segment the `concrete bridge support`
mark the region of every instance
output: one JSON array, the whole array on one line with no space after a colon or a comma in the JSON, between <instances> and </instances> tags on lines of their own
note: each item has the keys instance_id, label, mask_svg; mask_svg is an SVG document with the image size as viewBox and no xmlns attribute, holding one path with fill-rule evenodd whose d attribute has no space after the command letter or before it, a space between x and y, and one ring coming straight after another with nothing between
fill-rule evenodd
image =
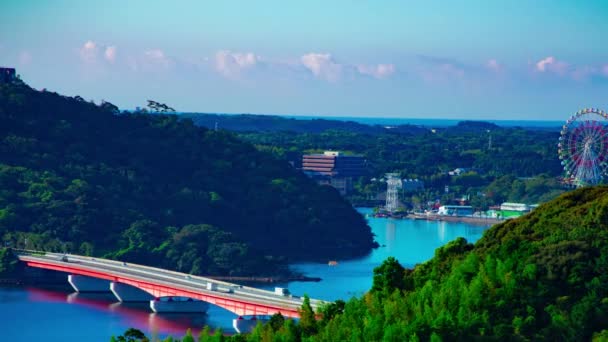
<instances>
[{"instance_id":1,"label":"concrete bridge support","mask_svg":"<svg viewBox=\"0 0 608 342\"><path fill-rule=\"evenodd\" d=\"M150 301L150 306L151 310L157 313L205 313L209 307L209 303L199 300L193 299L188 297L174 296L169 296L165 297L156 298Z\"/></svg>"},{"instance_id":2,"label":"concrete bridge support","mask_svg":"<svg viewBox=\"0 0 608 342\"><path fill-rule=\"evenodd\" d=\"M77 292L110 292L110 282L106 280L94 278L86 276L78 275L74 275L70 274L68 277L68 281L73 288Z\"/></svg>"},{"instance_id":3,"label":"concrete bridge support","mask_svg":"<svg viewBox=\"0 0 608 342\"><path fill-rule=\"evenodd\" d=\"M152 295L138 288L128 285L120 283L112 282L110 284L110 289L116 298L121 302L147 302L155 298Z\"/></svg>"}]
</instances>

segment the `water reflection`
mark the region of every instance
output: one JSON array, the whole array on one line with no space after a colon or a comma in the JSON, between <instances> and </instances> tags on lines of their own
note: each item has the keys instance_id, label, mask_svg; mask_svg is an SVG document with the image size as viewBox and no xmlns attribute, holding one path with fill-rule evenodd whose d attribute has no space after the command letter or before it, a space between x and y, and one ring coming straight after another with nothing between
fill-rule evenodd
<instances>
[{"instance_id":1,"label":"water reflection","mask_svg":"<svg viewBox=\"0 0 608 342\"><path fill-rule=\"evenodd\" d=\"M385 244L386 248L390 251L393 249L396 235L396 225L395 220L392 219L388 219L386 223L385 240Z\"/></svg>"},{"instance_id":2,"label":"water reflection","mask_svg":"<svg viewBox=\"0 0 608 342\"><path fill-rule=\"evenodd\" d=\"M445 243L446 241L446 231L447 227L446 222L442 221L438 223L437 231L439 240L440 241Z\"/></svg>"},{"instance_id":3,"label":"water reflection","mask_svg":"<svg viewBox=\"0 0 608 342\"><path fill-rule=\"evenodd\" d=\"M152 334L155 336L164 336L168 335L177 336L182 336L187 329L191 328L194 334L198 334L201 328L209 324L208 316L204 313L197 314L169 313L160 314L151 312L147 302L135 303L125 303L117 302L111 293L67 293L55 290L28 287L26 290L30 301L35 302L44 302L48 303L77 305L81 308L85 308L104 313L109 313L119 321L119 325L126 327L133 327ZM3 293L3 297L7 294Z\"/></svg>"},{"instance_id":4,"label":"water reflection","mask_svg":"<svg viewBox=\"0 0 608 342\"><path fill-rule=\"evenodd\" d=\"M224 309L211 305L207 314L156 314L151 312L148 303L118 303L111 293L93 294L76 294L69 290L60 290L33 288L18 288L8 289L0 287L0 322L12 322L3 326L3 338L7 340L37 340L43 331L46 341L107 341L113 335L120 335L131 326L161 338L171 335L177 338L182 337L187 328L193 328L196 333L205 325L222 329L226 332L233 332L230 321L237 316ZM307 275L321 277L321 282L294 282L287 284L254 285L272 290L274 286L289 287L290 291L297 295L307 294L314 298L329 300L348 299L353 296L360 296L372 286L373 268L378 266L389 256L394 256L407 268L432 258L435 249L460 236L471 242L478 240L487 228L454 222L401 220L368 217L368 221L379 244L386 246L375 249L367 256L354 260L339 260L338 265L328 266L327 261L323 263L303 263L292 265L292 268ZM32 322L36 322L36 329L31 328ZM14 319L21 316L27 319Z\"/></svg>"}]
</instances>

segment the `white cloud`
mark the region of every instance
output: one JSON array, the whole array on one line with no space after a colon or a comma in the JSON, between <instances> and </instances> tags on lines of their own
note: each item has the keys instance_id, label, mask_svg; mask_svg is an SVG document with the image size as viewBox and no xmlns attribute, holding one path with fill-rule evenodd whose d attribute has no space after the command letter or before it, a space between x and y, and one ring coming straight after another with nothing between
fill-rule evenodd
<instances>
[{"instance_id":1,"label":"white cloud","mask_svg":"<svg viewBox=\"0 0 608 342\"><path fill-rule=\"evenodd\" d=\"M228 50L221 50L216 53L213 61L215 71L230 79L237 79L246 74L250 77L255 75L259 76L298 77L303 73L312 74L315 78L331 82L336 82L345 78L350 78L360 75L370 76L379 79L384 79L395 73L395 66L391 64L361 65L342 64L336 61L330 53L309 53L301 56L296 60L292 59L282 60L271 60L265 59L252 52L235 52Z\"/></svg>"},{"instance_id":2,"label":"white cloud","mask_svg":"<svg viewBox=\"0 0 608 342\"><path fill-rule=\"evenodd\" d=\"M99 51L99 49L96 43L90 40L89 40L79 49L79 53L82 61L86 63L93 63L97 60L97 56Z\"/></svg>"},{"instance_id":3,"label":"white cloud","mask_svg":"<svg viewBox=\"0 0 608 342\"><path fill-rule=\"evenodd\" d=\"M564 75L567 71L568 67L568 64L562 61L557 60L554 56L550 56L538 61L535 65L535 70L539 72L547 72L556 73L560 75Z\"/></svg>"},{"instance_id":4,"label":"white cloud","mask_svg":"<svg viewBox=\"0 0 608 342\"><path fill-rule=\"evenodd\" d=\"M112 64L116 62L117 54L117 46L107 45L109 46L102 45L92 40L88 40L78 50L81 61L85 64L87 64L91 67L95 65L95 66L100 67L101 66L100 62L107 62Z\"/></svg>"},{"instance_id":5,"label":"white cloud","mask_svg":"<svg viewBox=\"0 0 608 342\"><path fill-rule=\"evenodd\" d=\"M231 78L238 77L243 70L250 69L256 66L260 61L260 57L250 52L246 53L232 52L227 50L217 51L215 58L215 67L218 72L227 77Z\"/></svg>"},{"instance_id":6,"label":"white cloud","mask_svg":"<svg viewBox=\"0 0 608 342\"><path fill-rule=\"evenodd\" d=\"M376 65L358 65L357 70L360 74L365 75L371 76L378 79L384 79L390 76L395 73L396 67L392 64L380 64Z\"/></svg>"},{"instance_id":7,"label":"white cloud","mask_svg":"<svg viewBox=\"0 0 608 342\"><path fill-rule=\"evenodd\" d=\"M567 77L576 81L586 81L592 78L599 77L608 77L608 64L600 65L601 64L581 65L571 64L565 61L559 60L552 56L549 56L535 63L534 68L535 71L540 73L555 74L562 76Z\"/></svg>"},{"instance_id":8,"label":"white cloud","mask_svg":"<svg viewBox=\"0 0 608 342\"><path fill-rule=\"evenodd\" d=\"M309 70L310 70L315 77L329 81L334 82L340 79L343 69L343 65L335 62L331 54L325 53L310 53L301 57L300 62Z\"/></svg>"},{"instance_id":9,"label":"white cloud","mask_svg":"<svg viewBox=\"0 0 608 342\"><path fill-rule=\"evenodd\" d=\"M104 55L105 59L111 63L114 63L116 59L117 52L117 48L114 46L109 46L105 48Z\"/></svg>"}]
</instances>

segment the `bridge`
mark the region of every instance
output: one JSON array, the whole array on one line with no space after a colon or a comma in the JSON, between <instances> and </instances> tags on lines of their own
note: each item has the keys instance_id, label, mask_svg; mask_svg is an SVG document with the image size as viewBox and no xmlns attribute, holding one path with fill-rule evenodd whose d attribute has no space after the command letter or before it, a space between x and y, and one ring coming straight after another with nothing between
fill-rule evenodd
<instances>
[{"instance_id":1,"label":"bridge","mask_svg":"<svg viewBox=\"0 0 608 342\"><path fill-rule=\"evenodd\" d=\"M142 265L77 255L67 255L55 253L26 251L16 251L19 259L30 267L63 272L73 275L83 276L105 280L118 284L128 285L144 291L156 298L175 296L186 297L216 305L241 316L246 315L270 315L279 313L287 317L298 318L303 298L278 291L269 291L187 274ZM316 311L323 302L319 300L310 299L311 308Z\"/></svg>"}]
</instances>

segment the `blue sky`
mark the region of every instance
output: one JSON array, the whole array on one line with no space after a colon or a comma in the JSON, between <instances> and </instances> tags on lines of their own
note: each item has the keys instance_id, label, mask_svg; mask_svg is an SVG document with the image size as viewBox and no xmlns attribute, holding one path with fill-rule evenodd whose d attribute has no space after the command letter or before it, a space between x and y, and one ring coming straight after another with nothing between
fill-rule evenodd
<instances>
[{"instance_id":1,"label":"blue sky","mask_svg":"<svg viewBox=\"0 0 608 342\"><path fill-rule=\"evenodd\" d=\"M126 109L145 104L148 98L164 102L181 111L308 115L437 118L562 120L581 107L608 107L608 1L603 1L364 1L360 0L304 1L201 1L107 0L99 2L70 0L45 1L21 0L0 3L0 65L13 66L30 85L98 101L104 99Z\"/></svg>"}]
</instances>

